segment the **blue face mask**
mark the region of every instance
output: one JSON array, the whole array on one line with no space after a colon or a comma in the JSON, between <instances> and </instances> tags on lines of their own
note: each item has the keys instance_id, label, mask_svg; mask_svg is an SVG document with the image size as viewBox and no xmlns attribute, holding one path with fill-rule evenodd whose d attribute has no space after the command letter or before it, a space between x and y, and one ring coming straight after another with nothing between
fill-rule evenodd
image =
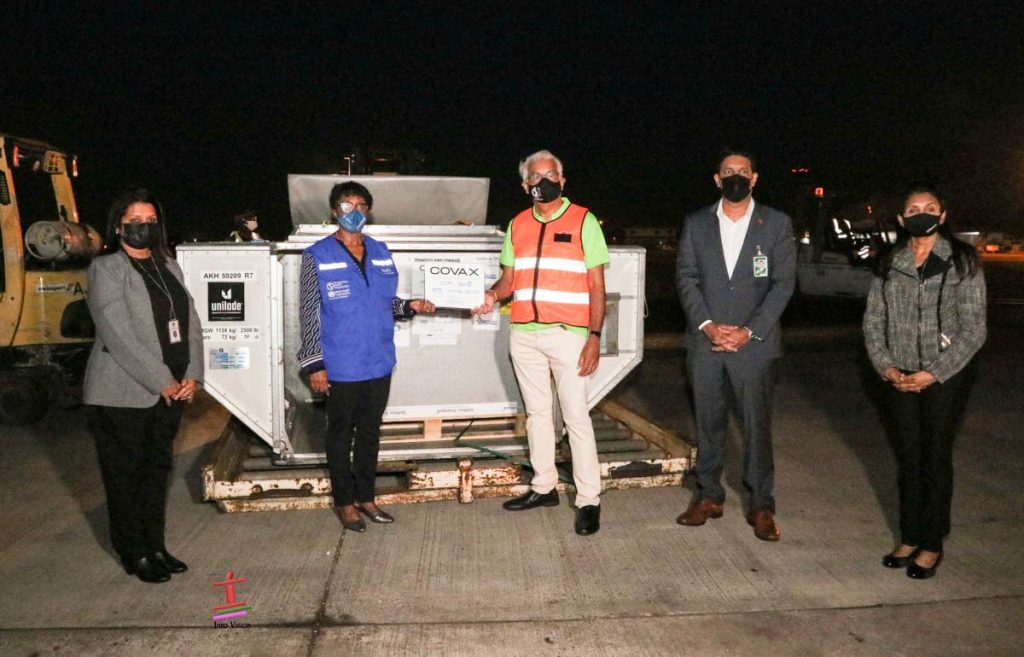
<instances>
[{"instance_id":1,"label":"blue face mask","mask_svg":"<svg viewBox=\"0 0 1024 657\"><path fill-rule=\"evenodd\" d=\"M358 210L354 209L340 216L337 220L341 228L349 232L356 233L361 232L367 221L367 217Z\"/></svg>"}]
</instances>

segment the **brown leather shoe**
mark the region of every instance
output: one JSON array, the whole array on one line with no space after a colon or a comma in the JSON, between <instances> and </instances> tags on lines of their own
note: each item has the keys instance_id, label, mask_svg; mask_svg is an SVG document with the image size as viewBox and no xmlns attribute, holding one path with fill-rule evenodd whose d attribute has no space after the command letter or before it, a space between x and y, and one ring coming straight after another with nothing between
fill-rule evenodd
<instances>
[{"instance_id":1,"label":"brown leather shoe","mask_svg":"<svg viewBox=\"0 0 1024 657\"><path fill-rule=\"evenodd\" d=\"M723 514L723 504L706 499L701 499L696 502L686 511L677 518L676 522L681 525L688 526L699 526L705 524L708 519L712 519L721 518Z\"/></svg>"},{"instance_id":2,"label":"brown leather shoe","mask_svg":"<svg viewBox=\"0 0 1024 657\"><path fill-rule=\"evenodd\" d=\"M754 533L757 538L761 540L774 542L780 539L781 534L775 523L773 511L765 509L758 509L751 511L747 518L748 523L754 528Z\"/></svg>"}]
</instances>

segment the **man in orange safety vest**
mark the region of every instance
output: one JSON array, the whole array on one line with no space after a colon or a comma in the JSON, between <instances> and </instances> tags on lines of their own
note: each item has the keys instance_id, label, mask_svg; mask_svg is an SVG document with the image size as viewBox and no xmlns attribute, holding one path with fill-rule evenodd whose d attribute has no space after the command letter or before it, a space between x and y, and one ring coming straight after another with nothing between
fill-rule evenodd
<instances>
[{"instance_id":1,"label":"man in orange safety vest","mask_svg":"<svg viewBox=\"0 0 1024 657\"><path fill-rule=\"evenodd\" d=\"M600 470L593 428L588 409L587 380L599 364L601 332L605 315L604 266L610 261L607 246L598 220L592 213L561 195L565 182L562 162L548 150L541 150L525 158L518 166L524 191L531 197L532 206L517 215L509 225L501 255L502 276L485 294L484 304L474 309L474 314L488 314L499 301L511 297L510 353L526 408L530 461L534 473L528 493L505 502L504 509L515 511L559 504L555 458L554 396L551 381L553 376L571 449L577 509L574 527L577 535L594 535L600 528Z\"/></svg>"}]
</instances>

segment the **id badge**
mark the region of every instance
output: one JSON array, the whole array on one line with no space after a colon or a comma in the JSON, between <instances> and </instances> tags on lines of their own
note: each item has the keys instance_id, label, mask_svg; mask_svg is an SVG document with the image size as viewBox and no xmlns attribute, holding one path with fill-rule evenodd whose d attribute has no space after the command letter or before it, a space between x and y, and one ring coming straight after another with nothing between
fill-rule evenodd
<instances>
[{"instance_id":1,"label":"id badge","mask_svg":"<svg viewBox=\"0 0 1024 657\"><path fill-rule=\"evenodd\" d=\"M768 277L768 258L761 251L759 245L757 248L757 253L753 258L753 276L756 278L764 278Z\"/></svg>"},{"instance_id":2,"label":"id badge","mask_svg":"<svg viewBox=\"0 0 1024 657\"><path fill-rule=\"evenodd\" d=\"M173 319L168 322L168 332L170 344L176 344L181 342L181 335L179 322L177 319Z\"/></svg>"}]
</instances>

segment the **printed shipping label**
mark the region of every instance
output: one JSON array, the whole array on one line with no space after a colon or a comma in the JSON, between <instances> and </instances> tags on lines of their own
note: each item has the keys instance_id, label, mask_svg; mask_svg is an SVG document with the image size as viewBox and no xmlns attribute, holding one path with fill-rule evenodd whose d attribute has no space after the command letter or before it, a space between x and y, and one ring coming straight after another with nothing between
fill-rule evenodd
<instances>
[{"instance_id":1,"label":"printed shipping label","mask_svg":"<svg viewBox=\"0 0 1024 657\"><path fill-rule=\"evenodd\" d=\"M209 361L208 366L210 370L219 369L249 369L249 347L221 347L209 350Z\"/></svg>"}]
</instances>

